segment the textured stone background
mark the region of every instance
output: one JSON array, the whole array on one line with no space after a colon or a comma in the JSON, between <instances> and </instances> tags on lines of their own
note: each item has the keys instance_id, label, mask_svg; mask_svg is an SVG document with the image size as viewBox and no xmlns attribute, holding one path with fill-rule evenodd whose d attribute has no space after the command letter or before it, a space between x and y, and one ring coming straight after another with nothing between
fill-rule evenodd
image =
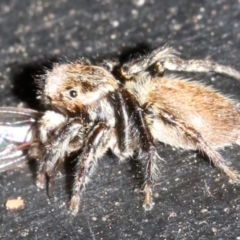
<instances>
[{"instance_id":1,"label":"textured stone background","mask_svg":"<svg viewBox=\"0 0 240 240\"><path fill-rule=\"evenodd\" d=\"M194 152L184 152L159 144L159 153L167 160L163 165L161 180L155 188L155 209L146 213L141 206L142 195L137 191L141 184L141 177L132 163L126 162L121 164L110 154L99 163L98 170L86 190L79 214L73 218L66 212L69 194L69 182L72 172L68 170L62 171L62 175L57 177L54 191L57 201L49 201L44 190L39 191L34 184L36 169L34 164L26 164L21 168L1 173L0 178L0 239L7 239L208 239L240 239L240 188L230 184L227 178L205 160ZM38 108L38 104L35 98L34 76L41 73L43 68L58 59L75 59L82 56L93 58L104 56L124 57L139 51L168 43L179 51L184 58L206 58L240 69L240 2L233 0L198 1L182 0L144 0L125 1L121 0L82 1L2 0L0 6L0 106L26 106ZM240 83L233 79L210 74L193 74L181 75L201 80L240 100ZM5 210L4 203L7 199L19 196L24 199L26 207L22 210L13 212ZM224 151L225 158L240 170L239 157L239 147L235 146Z\"/></svg>"}]
</instances>

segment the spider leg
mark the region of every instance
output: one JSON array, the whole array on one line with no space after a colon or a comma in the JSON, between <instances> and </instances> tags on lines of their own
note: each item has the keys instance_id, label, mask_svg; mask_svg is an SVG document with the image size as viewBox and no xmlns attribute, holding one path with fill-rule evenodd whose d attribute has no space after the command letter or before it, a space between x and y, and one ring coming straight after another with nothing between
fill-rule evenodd
<instances>
[{"instance_id":1,"label":"spider leg","mask_svg":"<svg viewBox=\"0 0 240 240\"><path fill-rule=\"evenodd\" d=\"M162 68L173 71L190 72L213 72L229 76L230 77L240 80L240 72L239 72L231 67L218 64L214 62L206 60L185 60L178 58L168 58L163 62L159 64L164 66L159 68L162 69Z\"/></svg>"},{"instance_id":2,"label":"spider leg","mask_svg":"<svg viewBox=\"0 0 240 240\"><path fill-rule=\"evenodd\" d=\"M150 55L141 56L140 58L133 61L127 63L122 66L121 71L122 75L127 79L134 78L134 76L140 73L148 71L151 66L155 66L157 70L158 74L163 75L165 70L187 72L213 72L229 76L236 79L240 80L240 72L239 72L231 67L218 64L212 61L204 60L184 60L178 57L178 53L173 49L167 46L163 46L152 51Z\"/></svg>"},{"instance_id":3,"label":"spider leg","mask_svg":"<svg viewBox=\"0 0 240 240\"><path fill-rule=\"evenodd\" d=\"M144 116L144 113L138 102L133 95L126 90L122 89L116 97L116 101L121 100L120 103L121 103L117 109L118 109L121 115L122 112L122 122L120 122L125 129L120 137L124 138L120 142L126 143L125 145L121 145L123 151L129 150L128 149L128 141L131 137L131 141L136 141L136 138L138 143L138 145L133 147L140 149L140 158L144 158L147 159L145 171L144 191L145 195L143 207L147 210L151 210L154 204L152 200L152 189L155 182L158 174L158 170L156 162L159 157L157 153L156 146L153 138ZM135 134L138 136L130 136ZM130 124L133 127L129 127Z\"/></svg>"},{"instance_id":4,"label":"spider leg","mask_svg":"<svg viewBox=\"0 0 240 240\"><path fill-rule=\"evenodd\" d=\"M78 169L75 178L72 195L70 202L70 212L74 215L78 212L80 200L81 196L83 192L96 163L98 159L104 155L108 148L109 127L103 122L99 122L90 132L87 137L84 145L82 153L76 158L78 163L77 168Z\"/></svg>"},{"instance_id":5,"label":"spider leg","mask_svg":"<svg viewBox=\"0 0 240 240\"><path fill-rule=\"evenodd\" d=\"M230 168L226 163L222 156L208 144L208 142L203 138L199 132L192 128L188 126L183 122L178 119L176 119L173 115L166 111L162 109L158 109L160 117L165 121L173 125L185 133L188 138L195 142L197 149L205 153L213 163L213 164L227 175L231 179L236 183L240 182L240 176L238 172Z\"/></svg>"},{"instance_id":6,"label":"spider leg","mask_svg":"<svg viewBox=\"0 0 240 240\"><path fill-rule=\"evenodd\" d=\"M157 165L157 159L161 159L158 155L155 143L149 128L144 117L144 113L143 113L142 109L136 108L136 125L139 131L140 143L141 149L143 150L140 157L145 159L146 157L147 161L145 169L145 175L144 186L143 190L145 195L144 200L143 206L145 210L151 210L153 207L154 203L152 199L152 197L153 187L158 175L159 171Z\"/></svg>"},{"instance_id":7,"label":"spider leg","mask_svg":"<svg viewBox=\"0 0 240 240\"><path fill-rule=\"evenodd\" d=\"M122 75L125 77L123 78L129 79L133 78L134 80L134 76L140 73L148 71L149 67L150 67L158 62L164 62L166 58L170 59L175 58L177 53L174 49L164 46L163 46L152 51L150 54L141 56L138 58L128 62L124 64L123 65L120 70ZM158 65L158 70L160 74L160 65ZM161 71L162 75L164 71L164 69L163 68Z\"/></svg>"},{"instance_id":8,"label":"spider leg","mask_svg":"<svg viewBox=\"0 0 240 240\"><path fill-rule=\"evenodd\" d=\"M71 141L74 137L78 136L81 131L83 131L82 119L76 118L74 118L74 119L64 126L61 129L56 135L50 143L50 144L45 147L43 156L41 160L37 177L37 186L41 188L45 187L44 186L45 178L47 178L48 189L52 190L54 182L54 176L58 170L64 159L66 152ZM78 146L81 146L80 142ZM48 193L50 193L49 190Z\"/></svg>"},{"instance_id":9,"label":"spider leg","mask_svg":"<svg viewBox=\"0 0 240 240\"><path fill-rule=\"evenodd\" d=\"M128 108L128 104L127 102L131 99L127 98L127 100L124 95L123 97L122 91L120 91L115 93L115 109L117 109L116 113L117 117L117 128L116 128L118 139L118 148L117 153L115 150L114 153L121 159L125 159L133 155L133 149L132 144L134 143L133 138L131 131L132 125L131 127L130 118L131 118L130 113L131 110Z\"/></svg>"}]
</instances>

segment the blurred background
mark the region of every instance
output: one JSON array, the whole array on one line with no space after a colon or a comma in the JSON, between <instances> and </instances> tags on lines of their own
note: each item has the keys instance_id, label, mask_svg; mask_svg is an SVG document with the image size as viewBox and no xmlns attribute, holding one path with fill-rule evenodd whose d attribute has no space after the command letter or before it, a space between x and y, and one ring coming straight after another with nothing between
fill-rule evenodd
<instances>
[{"instance_id":1,"label":"blurred background","mask_svg":"<svg viewBox=\"0 0 240 240\"><path fill-rule=\"evenodd\" d=\"M109 154L99 162L98 168L83 197L79 214L74 218L67 212L70 188L69 180L74 172L67 167L63 168L62 175L57 176L54 193L57 201L48 200L45 190L38 190L35 185L36 165L31 163L0 174L0 239L240 239L240 198L240 188L229 183L228 178L216 169L206 160L194 152L184 152L159 143L159 154L167 161L163 163L160 180L155 189L155 206L152 212L144 212L142 205L142 195L139 191L143 179L136 163L130 160L120 164L117 158ZM0 0L0 106L19 106L39 109L39 104L36 98L36 86L35 79L55 62L62 61L67 59L73 61L81 57L92 59L107 57L115 57L123 61L136 54L143 53L154 47L163 45L167 43L181 53L182 57L188 59L207 59L239 69L240 43L240 2L236 0L197 1L185 0L128 0L75 1L59 0L55 1L33 0L18 1L14 0ZM180 76L198 80L240 100L240 83L233 79L211 73L205 74L181 74ZM234 146L223 151L224 157L240 171L239 156L239 147ZM26 204L23 210L13 211L6 210L4 201L21 196Z\"/></svg>"}]
</instances>

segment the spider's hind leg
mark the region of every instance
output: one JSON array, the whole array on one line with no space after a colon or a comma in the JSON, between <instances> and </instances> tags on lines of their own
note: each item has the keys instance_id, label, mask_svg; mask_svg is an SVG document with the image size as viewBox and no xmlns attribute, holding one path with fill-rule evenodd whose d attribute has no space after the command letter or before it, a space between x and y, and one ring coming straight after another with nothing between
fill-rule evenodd
<instances>
[{"instance_id":1,"label":"spider's hind leg","mask_svg":"<svg viewBox=\"0 0 240 240\"><path fill-rule=\"evenodd\" d=\"M183 122L178 119L176 119L173 115L168 112L164 110L159 108L159 115L163 120L169 124L170 124L182 131L185 135L190 140L195 143L197 151L198 150L206 154L216 167L220 169L222 171L232 180L236 183L240 183L240 174L236 171L227 165L226 162L220 154L210 146L210 144L206 141L205 140L199 132L192 128L188 126Z\"/></svg>"}]
</instances>

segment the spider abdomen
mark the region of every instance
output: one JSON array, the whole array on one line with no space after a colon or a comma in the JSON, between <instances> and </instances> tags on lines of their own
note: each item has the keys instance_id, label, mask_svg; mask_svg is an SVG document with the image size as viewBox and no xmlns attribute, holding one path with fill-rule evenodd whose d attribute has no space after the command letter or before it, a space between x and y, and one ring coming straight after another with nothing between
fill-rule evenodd
<instances>
[{"instance_id":1,"label":"spider abdomen","mask_svg":"<svg viewBox=\"0 0 240 240\"><path fill-rule=\"evenodd\" d=\"M149 92L147 101L153 103L154 114L156 117L153 124L153 134L159 140L174 146L186 149L197 149L196 145L181 129L173 127L171 124L166 123L162 117L159 118L158 109L165 109L177 120L194 129L201 134L202 138L214 148L221 148L238 142L240 133L240 115L235 103L231 99L224 95L219 93L211 88L195 82L182 80L170 79L155 79L152 84L151 89Z\"/></svg>"}]
</instances>

